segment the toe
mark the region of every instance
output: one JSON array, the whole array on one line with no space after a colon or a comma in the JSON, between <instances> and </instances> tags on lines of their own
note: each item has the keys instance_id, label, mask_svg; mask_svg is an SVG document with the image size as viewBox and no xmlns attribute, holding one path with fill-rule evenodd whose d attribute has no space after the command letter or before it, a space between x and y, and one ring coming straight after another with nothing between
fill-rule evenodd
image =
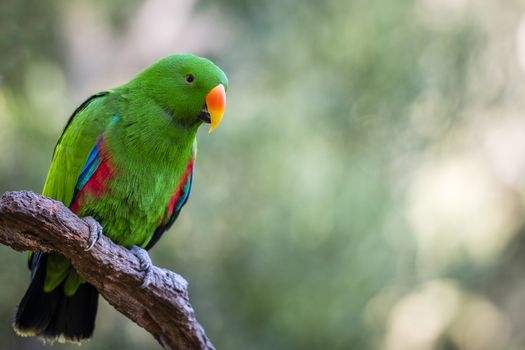
<instances>
[{"instance_id":1,"label":"toe","mask_svg":"<svg viewBox=\"0 0 525 350\"><path fill-rule=\"evenodd\" d=\"M102 233L102 227L93 217L89 216L83 218L83 221L88 225L90 232L90 236L87 243L87 248L86 246L85 251L87 251L91 250L96 243L100 237Z\"/></svg>"},{"instance_id":2,"label":"toe","mask_svg":"<svg viewBox=\"0 0 525 350\"><path fill-rule=\"evenodd\" d=\"M149 255L146 250L137 246L131 246L130 249L133 254L139 259L141 271L145 273L141 287L144 288L150 284L153 279L152 263Z\"/></svg>"}]
</instances>

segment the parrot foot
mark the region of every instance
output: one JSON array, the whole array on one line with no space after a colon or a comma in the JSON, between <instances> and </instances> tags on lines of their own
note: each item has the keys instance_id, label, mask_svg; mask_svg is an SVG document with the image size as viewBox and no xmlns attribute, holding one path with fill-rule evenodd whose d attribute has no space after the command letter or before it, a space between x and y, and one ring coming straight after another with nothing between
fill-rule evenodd
<instances>
[{"instance_id":1,"label":"parrot foot","mask_svg":"<svg viewBox=\"0 0 525 350\"><path fill-rule=\"evenodd\" d=\"M102 227L93 217L89 216L83 218L82 219L89 227L90 232L90 236L87 243L87 247L83 250L87 251L91 250L98 240L99 240L102 233Z\"/></svg>"},{"instance_id":2,"label":"parrot foot","mask_svg":"<svg viewBox=\"0 0 525 350\"><path fill-rule=\"evenodd\" d=\"M144 249L134 245L131 245L130 251L139 259L141 271L145 272L145 274L141 288L146 288L151 282L153 277L152 262L148 252Z\"/></svg>"}]
</instances>

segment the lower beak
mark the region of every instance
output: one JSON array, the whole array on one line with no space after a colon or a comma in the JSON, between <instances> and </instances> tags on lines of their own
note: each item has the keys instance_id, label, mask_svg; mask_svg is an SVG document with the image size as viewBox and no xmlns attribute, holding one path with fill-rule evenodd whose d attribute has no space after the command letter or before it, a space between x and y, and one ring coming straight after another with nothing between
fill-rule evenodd
<instances>
[{"instance_id":1,"label":"lower beak","mask_svg":"<svg viewBox=\"0 0 525 350\"><path fill-rule=\"evenodd\" d=\"M210 128L209 133L213 132L220 123L224 114L226 102L225 89L223 85L219 84L210 91L207 95L205 99L208 112L210 116Z\"/></svg>"}]
</instances>

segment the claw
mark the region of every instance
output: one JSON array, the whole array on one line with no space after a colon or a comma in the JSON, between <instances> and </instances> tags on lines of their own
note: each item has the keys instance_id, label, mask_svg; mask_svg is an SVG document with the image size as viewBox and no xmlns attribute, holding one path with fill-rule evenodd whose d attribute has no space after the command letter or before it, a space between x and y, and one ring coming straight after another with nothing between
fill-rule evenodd
<instances>
[{"instance_id":1,"label":"claw","mask_svg":"<svg viewBox=\"0 0 525 350\"><path fill-rule=\"evenodd\" d=\"M90 233L90 236L88 240L88 246L83 250L87 251L91 250L98 240L99 240L102 233L102 227L93 217L89 216L85 217L81 219L89 226Z\"/></svg>"},{"instance_id":2,"label":"claw","mask_svg":"<svg viewBox=\"0 0 525 350\"><path fill-rule=\"evenodd\" d=\"M152 262L150 257L146 250L134 245L130 247L130 251L139 259L141 271L144 271L145 274L141 288L146 288L151 282L153 278Z\"/></svg>"}]
</instances>

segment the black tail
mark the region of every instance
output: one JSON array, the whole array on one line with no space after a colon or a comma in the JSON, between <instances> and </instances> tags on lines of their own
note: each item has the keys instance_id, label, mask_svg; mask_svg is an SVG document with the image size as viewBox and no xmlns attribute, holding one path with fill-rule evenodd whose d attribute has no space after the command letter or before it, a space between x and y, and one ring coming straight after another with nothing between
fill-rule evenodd
<instances>
[{"instance_id":1,"label":"black tail","mask_svg":"<svg viewBox=\"0 0 525 350\"><path fill-rule=\"evenodd\" d=\"M91 285L85 282L81 285L73 296L65 296L63 290L63 283L47 294L43 289L46 273L47 254L35 253L32 257L32 277L31 282L25 294L18 307L14 324L15 331L21 336L38 336L53 341L66 342L80 342L92 337L98 302L98 291Z\"/></svg>"}]
</instances>

